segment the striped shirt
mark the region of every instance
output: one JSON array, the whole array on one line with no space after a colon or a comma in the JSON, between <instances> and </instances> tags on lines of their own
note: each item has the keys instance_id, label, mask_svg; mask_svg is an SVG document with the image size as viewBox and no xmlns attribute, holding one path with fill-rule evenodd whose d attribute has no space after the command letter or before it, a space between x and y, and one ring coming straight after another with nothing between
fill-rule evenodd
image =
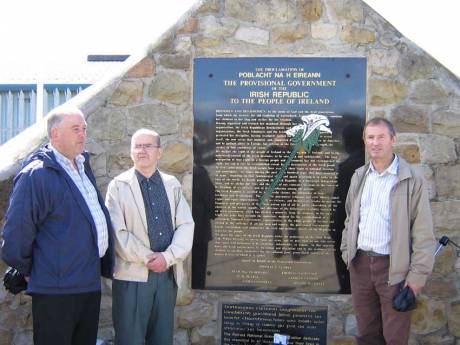
<instances>
[{"instance_id":1,"label":"striped shirt","mask_svg":"<svg viewBox=\"0 0 460 345\"><path fill-rule=\"evenodd\" d=\"M358 249L384 254L390 254L391 226L391 219L390 196L391 190L398 181L397 173L399 166L399 160L396 154L394 160L387 169L380 174L375 169L371 161L367 174L361 198L359 227L358 244Z\"/></svg>"},{"instance_id":2,"label":"striped shirt","mask_svg":"<svg viewBox=\"0 0 460 345\"><path fill-rule=\"evenodd\" d=\"M108 231L106 219L98 199L97 193L95 188L85 173L84 168L85 157L81 154L76 157L75 160L78 170L76 170L71 161L66 157L60 153L57 149L50 145L56 158L56 160L71 178L82 195L89 209L96 226L99 257L103 257L108 247Z\"/></svg>"}]
</instances>

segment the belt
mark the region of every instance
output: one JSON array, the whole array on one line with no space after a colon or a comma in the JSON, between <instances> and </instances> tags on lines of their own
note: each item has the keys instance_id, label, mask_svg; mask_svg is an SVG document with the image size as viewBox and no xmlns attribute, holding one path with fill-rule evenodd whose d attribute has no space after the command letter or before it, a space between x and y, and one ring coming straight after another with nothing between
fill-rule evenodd
<instances>
[{"instance_id":1,"label":"belt","mask_svg":"<svg viewBox=\"0 0 460 345\"><path fill-rule=\"evenodd\" d=\"M373 257L389 257L389 255L387 254L383 254L377 253L373 251L367 251L360 249L357 250L357 255L363 255Z\"/></svg>"}]
</instances>

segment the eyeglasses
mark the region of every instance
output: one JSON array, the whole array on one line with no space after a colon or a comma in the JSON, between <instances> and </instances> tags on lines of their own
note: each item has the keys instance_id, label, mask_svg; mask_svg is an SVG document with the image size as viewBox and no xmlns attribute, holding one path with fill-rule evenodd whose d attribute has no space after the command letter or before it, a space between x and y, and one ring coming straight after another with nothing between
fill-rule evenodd
<instances>
[{"instance_id":1,"label":"eyeglasses","mask_svg":"<svg viewBox=\"0 0 460 345\"><path fill-rule=\"evenodd\" d=\"M152 150L154 148L159 148L160 146L152 144L138 144L134 145L134 150L140 151L141 150Z\"/></svg>"}]
</instances>

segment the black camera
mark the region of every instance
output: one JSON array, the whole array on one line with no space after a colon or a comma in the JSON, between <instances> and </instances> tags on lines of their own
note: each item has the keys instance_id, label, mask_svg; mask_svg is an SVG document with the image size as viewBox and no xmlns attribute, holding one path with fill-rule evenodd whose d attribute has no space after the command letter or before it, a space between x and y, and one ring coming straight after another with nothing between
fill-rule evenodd
<instances>
[{"instance_id":1,"label":"black camera","mask_svg":"<svg viewBox=\"0 0 460 345\"><path fill-rule=\"evenodd\" d=\"M409 286L406 286L403 288L394 296L393 301L393 308L398 311L403 312L412 310L416 309L417 305L416 302L416 298L412 290Z\"/></svg>"},{"instance_id":2,"label":"black camera","mask_svg":"<svg viewBox=\"0 0 460 345\"><path fill-rule=\"evenodd\" d=\"M12 267L9 267L6 271L3 279L3 283L6 290L15 295L27 289L27 282L23 274L21 273L16 269Z\"/></svg>"}]
</instances>

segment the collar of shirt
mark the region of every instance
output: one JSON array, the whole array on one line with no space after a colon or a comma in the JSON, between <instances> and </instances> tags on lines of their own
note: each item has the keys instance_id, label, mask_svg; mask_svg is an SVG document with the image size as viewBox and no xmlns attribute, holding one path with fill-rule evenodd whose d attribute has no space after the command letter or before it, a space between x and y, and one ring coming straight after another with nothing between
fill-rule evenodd
<instances>
[{"instance_id":1,"label":"collar of shirt","mask_svg":"<svg viewBox=\"0 0 460 345\"><path fill-rule=\"evenodd\" d=\"M72 161L70 160L58 151L55 147L50 144L49 145L50 149L52 150L56 158L56 159L61 166L66 166L72 168L70 169L74 169L74 167ZM85 157L81 154L80 154L76 156L75 161L77 165L78 169L78 171L83 171L83 165L85 161Z\"/></svg>"},{"instance_id":2,"label":"collar of shirt","mask_svg":"<svg viewBox=\"0 0 460 345\"><path fill-rule=\"evenodd\" d=\"M148 178L141 174L139 171L135 170L135 173L140 184L147 183L152 183L157 184L161 182L161 178L158 170L155 171L153 175Z\"/></svg>"},{"instance_id":3,"label":"collar of shirt","mask_svg":"<svg viewBox=\"0 0 460 345\"><path fill-rule=\"evenodd\" d=\"M392 162L389 167L386 168L382 173L378 173L378 172L375 168L372 163L372 161L370 162L369 167L366 173L367 175L372 172L373 173L377 174L379 176L383 176L388 173L388 174L397 175L399 166L399 159L397 155L394 155L394 158Z\"/></svg>"}]
</instances>

